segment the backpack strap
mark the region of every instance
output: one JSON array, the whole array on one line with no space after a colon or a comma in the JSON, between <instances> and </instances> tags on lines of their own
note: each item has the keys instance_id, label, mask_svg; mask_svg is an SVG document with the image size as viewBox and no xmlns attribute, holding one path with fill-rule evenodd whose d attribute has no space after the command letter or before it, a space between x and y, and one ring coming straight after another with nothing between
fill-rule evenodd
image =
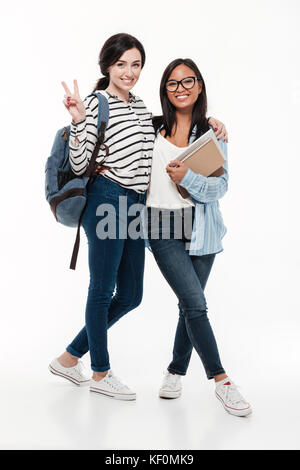
<instances>
[{"instance_id":1,"label":"backpack strap","mask_svg":"<svg viewBox=\"0 0 300 470\"><path fill-rule=\"evenodd\" d=\"M109 118L109 107L107 99L100 93L93 93L88 96L97 96L98 100L98 121L97 125L98 133L98 139L95 146L93 153L86 171L85 176L89 178L94 169L96 159L98 155L101 144L106 152L106 156L108 156L109 151L108 147L104 143L105 131Z\"/></svg>"},{"instance_id":2,"label":"backpack strap","mask_svg":"<svg viewBox=\"0 0 300 470\"><path fill-rule=\"evenodd\" d=\"M96 143L95 147L85 174L85 177L88 177L88 181L86 187L87 189L91 180L91 175L94 169L96 159L98 155L100 147L102 146L106 153L107 157L109 153L109 148L104 144L105 132L106 127L108 123L109 117L109 107L107 99L100 93L93 93L89 96L95 95L98 99L98 121L97 125L98 131L98 139ZM70 269L75 270L79 250L80 242L80 231L81 221L86 205L86 203L80 215L78 223L76 237L71 258Z\"/></svg>"}]
</instances>

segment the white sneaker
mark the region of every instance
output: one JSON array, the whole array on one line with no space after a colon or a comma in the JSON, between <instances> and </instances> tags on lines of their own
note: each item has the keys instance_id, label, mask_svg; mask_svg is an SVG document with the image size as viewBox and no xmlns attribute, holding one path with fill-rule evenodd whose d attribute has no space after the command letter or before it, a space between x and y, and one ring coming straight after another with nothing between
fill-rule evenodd
<instances>
[{"instance_id":1,"label":"white sneaker","mask_svg":"<svg viewBox=\"0 0 300 470\"><path fill-rule=\"evenodd\" d=\"M250 404L245 400L238 390L236 386L229 377L221 381L216 383L215 393L217 397L221 402L227 412L231 414L236 416L243 417L249 415L252 411Z\"/></svg>"},{"instance_id":2,"label":"white sneaker","mask_svg":"<svg viewBox=\"0 0 300 470\"><path fill-rule=\"evenodd\" d=\"M62 377L71 381L77 385L81 386L88 385L90 380L85 374L84 370L85 368L83 363L80 359L75 366L69 368L62 366L56 357L49 365L49 370L54 374Z\"/></svg>"},{"instance_id":3,"label":"white sneaker","mask_svg":"<svg viewBox=\"0 0 300 470\"><path fill-rule=\"evenodd\" d=\"M176 398L180 397L182 388L181 383L181 376L177 374L172 374L168 371L167 371L163 374L165 374L161 388L159 390L159 396L163 398Z\"/></svg>"},{"instance_id":4,"label":"white sneaker","mask_svg":"<svg viewBox=\"0 0 300 470\"><path fill-rule=\"evenodd\" d=\"M102 380L96 381L93 379L90 380L90 391L95 392L112 397L116 399L123 400L136 400L136 393L132 392L129 387L122 383L113 373L111 369Z\"/></svg>"}]
</instances>

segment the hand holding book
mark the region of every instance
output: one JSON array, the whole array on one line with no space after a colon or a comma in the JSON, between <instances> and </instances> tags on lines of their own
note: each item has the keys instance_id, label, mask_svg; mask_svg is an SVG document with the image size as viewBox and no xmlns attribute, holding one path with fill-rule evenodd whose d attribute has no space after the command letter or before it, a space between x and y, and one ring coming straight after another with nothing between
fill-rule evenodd
<instances>
[{"instance_id":1,"label":"hand holding book","mask_svg":"<svg viewBox=\"0 0 300 470\"><path fill-rule=\"evenodd\" d=\"M182 180L186 173L188 169L188 166L184 164L186 163L180 161L174 160L169 163L166 168L166 171L174 183L177 184Z\"/></svg>"},{"instance_id":2,"label":"hand holding book","mask_svg":"<svg viewBox=\"0 0 300 470\"><path fill-rule=\"evenodd\" d=\"M223 165L225 161L225 157L212 130L211 129L199 138L185 150L182 154L178 156L176 161L170 162L180 168L172 170L170 168L168 172L173 181L177 186L178 190L183 198L190 196L187 190L178 184L184 176L188 168L189 168L196 173L201 174L206 177L220 177L224 172Z\"/></svg>"}]
</instances>

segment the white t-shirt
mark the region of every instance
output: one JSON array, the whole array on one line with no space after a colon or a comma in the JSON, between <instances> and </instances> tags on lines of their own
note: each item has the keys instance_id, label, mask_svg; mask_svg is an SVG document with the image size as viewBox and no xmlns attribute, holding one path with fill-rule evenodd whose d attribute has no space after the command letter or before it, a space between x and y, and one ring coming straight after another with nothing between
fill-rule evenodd
<instances>
[{"instance_id":1,"label":"white t-shirt","mask_svg":"<svg viewBox=\"0 0 300 470\"><path fill-rule=\"evenodd\" d=\"M179 209L194 206L191 198L189 197L185 199L181 196L175 184L171 179L166 171L166 167L171 161L176 159L187 147L177 147L162 136L159 131L154 143L150 184L147 194L146 205L148 207L154 207L168 209Z\"/></svg>"}]
</instances>

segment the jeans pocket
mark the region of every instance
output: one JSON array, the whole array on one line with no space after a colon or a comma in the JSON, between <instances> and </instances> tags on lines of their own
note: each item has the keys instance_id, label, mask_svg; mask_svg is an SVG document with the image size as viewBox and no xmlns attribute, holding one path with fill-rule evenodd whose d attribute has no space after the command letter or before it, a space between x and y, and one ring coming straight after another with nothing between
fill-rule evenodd
<instances>
[{"instance_id":1,"label":"jeans pocket","mask_svg":"<svg viewBox=\"0 0 300 470\"><path fill-rule=\"evenodd\" d=\"M105 179L102 175L98 175L89 182L88 189L87 193L88 197L104 197L106 193L106 183Z\"/></svg>"},{"instance_id":2,"label":"jeans pocket","mask_svg":"<svg viewBox=\"0 0 300 470\"><path fill-rule=\"evenodd\" d=\"M119 197L125 195L125 190L119 184L108 179L107 180L106 185L105 198L107 201L111 201L117 203L119 202Z\"/></svg>"}]
</instances>

